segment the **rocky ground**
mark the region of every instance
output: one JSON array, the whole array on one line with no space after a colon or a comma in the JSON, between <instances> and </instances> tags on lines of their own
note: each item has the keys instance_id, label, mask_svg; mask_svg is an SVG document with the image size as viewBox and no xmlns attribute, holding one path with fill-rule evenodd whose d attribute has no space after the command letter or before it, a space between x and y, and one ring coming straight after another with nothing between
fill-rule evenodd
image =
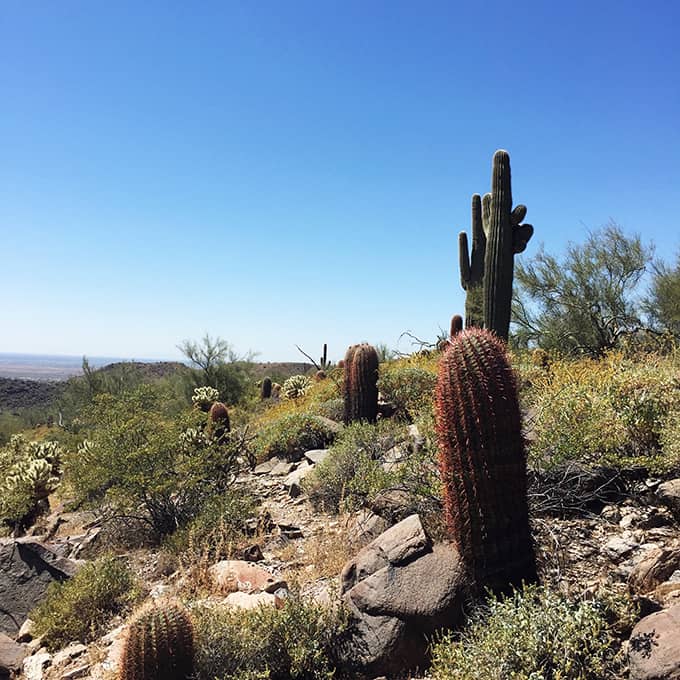
<instances>
[{"instance_id":1,"label":"rocky ground","mask_svg":"<svg viewBox=\"0 0 680 680\"><path fill-rule=\"evenodd\" d=\"M458 561L450 547L432 542L415 514L388 528L392 521L368 510L349 516L328 515L314 510L303 492L301 481L327 453L321 450L309 452L299 463L271 460L237 480L253 489L262 500L260 516L252 525L252 542L238 558L207 565L202 599L242 608L279 603L295 583L307 594L326 602L339 592L358 619L365 643L362 653L375 675L396 674L395 664L385 663L398 644L402 654L414 659L422 653L417 638L427 624L445 619L458 604L453 589ZM661 483L657 480L640 480L636 492L600 509L566 519L539 515L532 518L542 578L572 595L592 595L604 584L636 597L643 617L629 639L630 679L680 679L680 479ZM121 651L125 622L114 619L107 634L88 646L76 642L53 654L31 635L30 609L42 598L48 582L72 576L97 540L102 528L91 513L69 513L57 510L33 532L39 535L1 540L0 548L0 677L12 674L35 680L113 677ZM144 550L130 552L129 559L147 586L150 599L187 592L187 573L164 566L162 553Z\"/></svg>"}]
</instances>

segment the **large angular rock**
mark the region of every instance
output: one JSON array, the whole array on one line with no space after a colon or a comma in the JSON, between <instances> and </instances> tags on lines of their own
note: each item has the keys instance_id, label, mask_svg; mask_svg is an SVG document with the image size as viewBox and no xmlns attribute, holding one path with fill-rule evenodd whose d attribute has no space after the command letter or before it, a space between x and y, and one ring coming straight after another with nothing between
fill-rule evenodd
<instances>
[{"instance_id":1,"label":"large angular rock","mask_svg":"<svg viewBox=\"0 0 680 680\"><path fill-rule=\"evenodd\" d=\"M659 485L656 492L659 499L672 512L676 519L680 519L680 478L667 481Z\"/></svg>"},{"instance_id":2,"label":"large angular rock","mask_svg":"<svg viewBox=\"0 0 680 680\"><path fill-rule=\"evenodd\" d=\"M4 680L18 673L22 668L22 664L27 652L25 645L19 644L4 634L0 632L0 680Z\"/></svg>"},{"instance_id":3,"label":"large angular rock","mask_svg":"<svg viewBox=\"0 0 680 680\"><path fill-rule=\"evenodd\" d=\"M287 588L286 583L269 572L253 563L241 560L225 560L212 565L208 570L213 583L221 592L228 593L240 591L248 593L265 592L272 593L281 588Z\"/></svg>"},{"instance_id":4,"label":"large angular rock","mask_svg":"<svg viewBox=\"0 0 680 680\"><path fill-rule=\"evenodd\" d=\"M671 608L655 613L642 619L635 627L631 635L629 643L629 654L630 680L680 680L680 604Z\"/></svg>"},{"instance_id":5,"label":"large angular rock","mask_svg":"<svg viewBox=\"0 0 680 680\"><path fill-rule=\"evenodd\" d=\"M669 579L680 567L680 549L654 548L646 553L644 557L636 564L629 578L629 585L633 591L643 594L650 592Z\"/></svg>"},{"instance_id":6,"label":"large angular rock","mask_svg":"<svg viewBox=\"0 0 680 680\"><path fill-rule=\"evenodd\" d=\"M48 586L54 581L64 581L75 574L81 563L59 556L49 545L41 543L36 538L0 539L0 630L12 634L16 634L26 619L30 611L43 600Z\"/></svg>"},{"instance_id":7,"label":"large angular rock","mask_svg":"<svg viewBox=\"0 0 680 680\"><path fill-rule=\"evenodd\" d=\"M346 650L347 659L357 664L361 670L373 675L402 673L425 663L429 636L438 628L455 625L461 618L463 599L465 595L462 564L455 548L448 544L432 545L417 515L412 515L388 530L359 552L355 558L346 564L341 576L342 596L352 616L352 635Z\"/></svg>"}]
</instances>

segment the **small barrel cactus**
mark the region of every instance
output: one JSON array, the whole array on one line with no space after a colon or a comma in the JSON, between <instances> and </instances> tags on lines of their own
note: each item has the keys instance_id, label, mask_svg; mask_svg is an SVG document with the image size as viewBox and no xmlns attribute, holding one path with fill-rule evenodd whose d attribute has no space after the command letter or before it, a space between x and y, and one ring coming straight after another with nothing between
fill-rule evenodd
<instances>
[{"instance_id":1,"label":"small barrel cactus","mask_svg":"<svg viewBox=\"0 0 680 680\"><path fill-rule=\"evenodd\" d=\"M440 363L435 399L436 427L438 437L440 469L444 492L444 508L450 534L459 551L474 585L500 592L536 579L536 569L528 516L526 456L514 373L509 363L504 343L489 331L473 328L453 337Z\"/></svg>"},{"instance_id":2,"label":"small barrel cactus","mask_svg":"<svg viewBox=\"0 0 680 680\"><path fill-rule=\"evenodd\" d=\"M378 412L378 390L377 383L378 377L379 359L375 348L369 344L363 343L348 347L344 361L344 383L343 387L344 409L344 423L359 421L376 422Z\"/></svg>"},{"instance_id":3,"label":"small barrel cactus","mask_svg":"<svg viewBox=\"0 0 680 680\"><path fill-rule=\"evenodd\" d=\"M261 399L265 400L270 398L272 393L272 381L270 377L266 377L262 380L261 389Z\"/></svg>"},{"instance_id":4,"label":"small barrel cactus","mask_svg":"<svg viewBox=\"0 0 680 680\"><path fill-rule=\"evenodd\" d=\"M207 386L194 389L193 395L191 399L194 406L205 412L208 412L213 404L219 399L219 391L212 387Z\"/></svg>"},{"instance_id":5,"label":"small barrel cactus","mask_svg":"<svg viewBox=\"0 0 680 680\"><path fill-rule=\"evenodd\" d=\"M451 320L450 329L450 338L454 337L463 330L463 318L459 315L454 315Z\"/></svg>"},{"instance_id":6,"label":"small barrel cactus","mask_svg":"<svg viewBox=\"0 0 680 680\"><path fill-rule=\"evenodd\" d=\"M315 382L319 382L327 378L327 373L323 370L319 370L315 373L314 378Z\"/></svg>"},{"instance_id":7,"label":"small barrel cactus","mask_svg":"<svg viewBox=\"0 0 680 680\"><path fill-rule=\"evenodd\" d=\"M302 397L312 385L310 378L304 375L295 375L288 378L283 384L281 390L281 394L287 399L297 399Z\"/></svg>"},{"instance_id":8,"label":"small barrel cactus","mask_svg":"<svg viewBox=\"0 0 680 680\"><path fill-rule=\"evenodd\" d=\"M208 426L207 428L208 434L218 441L221 441L230 430L230 421L228 411L225 405L221 402L215 402L211 407L208 416Z\"/></svg>"},{"instance_id":9,"label":"small barrel cactus","mask_svg":"<svg viewBox=\"0 0 680 680\"><path fill-rule=\"evenodd\" d=\"M120 680L186 680L192 674L194 658L194 643L193 628L187 611L183 606L173 603L166 603L145 608L131 621L120 661Z\"/></svg>"}]
</instances>

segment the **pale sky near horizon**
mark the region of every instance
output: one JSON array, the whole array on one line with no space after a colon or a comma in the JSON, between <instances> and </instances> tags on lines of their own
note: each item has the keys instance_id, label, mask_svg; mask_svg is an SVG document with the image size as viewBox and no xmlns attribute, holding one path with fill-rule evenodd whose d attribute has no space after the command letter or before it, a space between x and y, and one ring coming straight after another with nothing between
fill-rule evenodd
<instances>
[{"instance_id":1,"label":"pale sky near horizon","mask_svg":"<svg viewBox=\"0 0 680 680\"><path fill-rule=\"evenodd\" d=\"M10 0L0 5L0 284L5 292L0 351L118 357L177 358L177 343L209 332L266 361L300 360L295 343L316 357L326 341L333 361L353 342L384 342L395 348L403 330L431 340L465 304L458 273L457 233L469 227L470 195L489 191L492 152L501 147L511 151L514 201L525 203L536 232L523 257L534 256L541 242L553 253L610 220L656 244L657 254L671 261L680 248L678 159L680 155L680 2L366 2L362 0L264 2L23 2Z\"/></svg>"}]
</instances>

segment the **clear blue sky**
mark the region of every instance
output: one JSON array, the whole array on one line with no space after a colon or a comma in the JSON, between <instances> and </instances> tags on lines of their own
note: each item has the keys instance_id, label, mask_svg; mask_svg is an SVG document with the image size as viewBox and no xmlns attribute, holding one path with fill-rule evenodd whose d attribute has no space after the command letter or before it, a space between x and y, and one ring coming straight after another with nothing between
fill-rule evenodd
<instances>
[{"instance_id":1,"label":"clear blue sky","mask_svg":"<svg viewBox=\"0 0 680 680\"><path fill-rule=\"evenodd\" d=\"M553 252L613 218L629 233L638 232L657 244L657 252L670 258L680 245L680 42L680 2L368 2L364 0L265 2L32 2L4 0L0 5L0 282L4 293L0 351L172 358L178 342L210 332L267 360L298 359L295 342L316 355L327 341L332 359L339 359L350 342L384 342L393 347L404 329L431 339L464 304L458 280L457 233L468 226L470 195L489 190L491 156L498 147L511 151L514 200L525 203L537 232L524 257L534 255L541 241Z\"/></svg>"}]
</instances>

